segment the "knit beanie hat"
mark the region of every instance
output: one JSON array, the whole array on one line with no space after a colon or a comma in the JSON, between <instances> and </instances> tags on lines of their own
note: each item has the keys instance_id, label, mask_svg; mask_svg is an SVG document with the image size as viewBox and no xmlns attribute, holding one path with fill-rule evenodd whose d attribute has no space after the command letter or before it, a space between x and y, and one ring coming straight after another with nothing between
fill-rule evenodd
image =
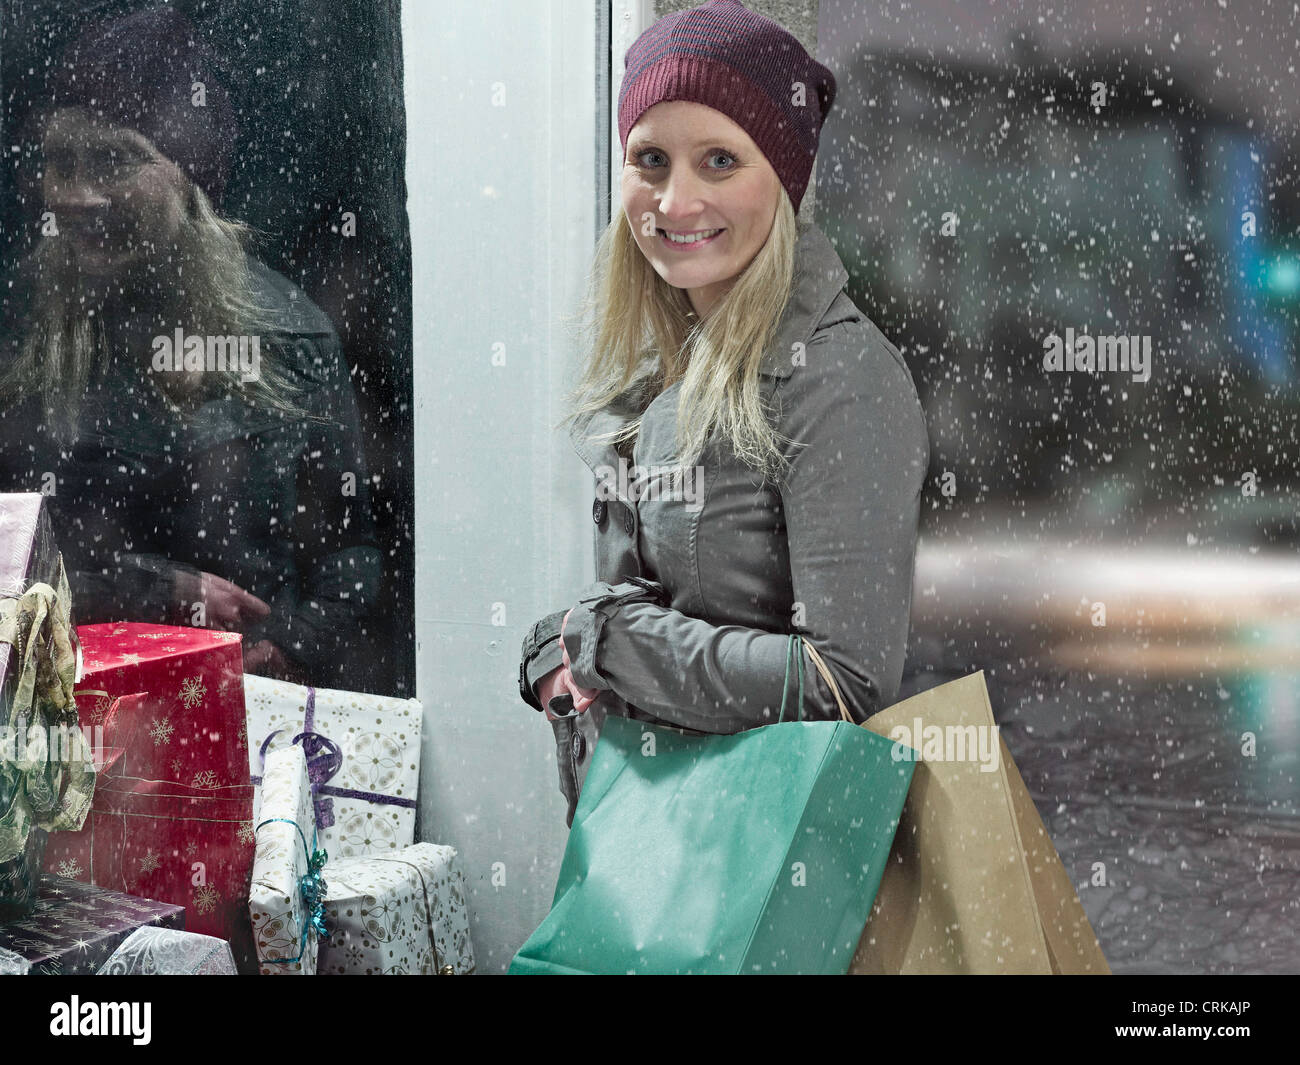
<instances>
[{"instance_id":1,"label":"knit beanie hat","mask_svg":"<svg viewBox=\"0 0 1300 1065\"><path fill-rule=\"evenodd\" d=\"M830 70L810 57L799 41L777 23L750 10L737 0L711 0L701 6L663 17L641 34L627 51L618 109L619 133L625 154L629 133L644 112L659 102L681 100L704 104L728 116L748 133L780 178L797 212L808 184L822 126L836 96L836 81Z\"/></svg>"},{"instance_id":2,"label":"knit beanie hat","mask_svg":"<svg viewBox=\"0 0 1300 1065\"><path fill-rule=\"evenodd\" d=\"M189 21L172 7L155 7L90 28L67 49L55 79L51 102L54 107L84 106L101 119L138 130L218 204L225 187L237 126L229 97L216 76L215 62Z\"/></svg>"}]
</instances>

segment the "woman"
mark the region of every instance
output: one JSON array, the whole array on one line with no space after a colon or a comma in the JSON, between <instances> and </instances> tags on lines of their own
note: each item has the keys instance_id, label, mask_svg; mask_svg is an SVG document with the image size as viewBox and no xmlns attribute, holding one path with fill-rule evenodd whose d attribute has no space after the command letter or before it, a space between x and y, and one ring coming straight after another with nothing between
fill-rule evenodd
<instances>
[{"instance_id":1,"label":"woman","mask_svg":"<svg viewBox=\"0 0 1300 1065\"><path fill-rule=\"evenodd\" d=\"M358 411L341 345L328 319L296 286L246 252L249 230L217 213L234 140L233 110L190 23L171 8L155 8L93 27L67 50L49 100L35 115L43 165L32 174L44 221L37 246L0 284L0 491L43 492L49 496L80 622L135 620L241 631L247 671L324 686L346 687L345 656L379 588L381 557L374 538ZM205 106L192 105L198 84L203 85Z\"/></svg>"},{"instance_id":2,"label":"woman","mask_svg":"<svg viewBox=\"0 0 1300 1065\"><path fill-rule=\"evenodd\" d=\"M835 78L778 25L730 0L715 0L656 22L629 48L618 116L624 155L621 210L599 242L589 312L591 352L568 420L575 449L597 476L598 577L572 607L539 621L523 643L520 696L553 720L569 825L598 733L608 712L706 733L732 733L776 721L784 699L796 701L793 669L786 690L788 633L799 633L820 651L859 721L896 700L907 639L919 501L930 454L924 418L909 371L896 349L844 294L848 274L821 230L796 223L822 125L836 93ZM804 717L834 720L838 705L814 668L806 668Z\"/></svg>"}]
</instances>

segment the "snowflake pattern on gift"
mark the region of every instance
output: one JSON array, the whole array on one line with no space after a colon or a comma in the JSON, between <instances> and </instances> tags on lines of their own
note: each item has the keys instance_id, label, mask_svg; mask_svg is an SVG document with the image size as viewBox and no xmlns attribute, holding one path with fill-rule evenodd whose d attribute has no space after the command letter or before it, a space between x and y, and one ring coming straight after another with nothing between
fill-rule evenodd
<instances>
[{"instance_id":1,"label":"snowflake pattern on gift","mask_svg":"<svg viewBox=\"0 0 1300 1065\"><path fill-rule=\"evenodd\" d=\"M245 821L240 824L237 835L238 842L247 844L251 844L255 842L255 835L252 821Z\"/></svg>"},{"instance_id":2,"label":"snowflake pattern on gift","mask_svg":"<svg viewBox=\"0 0 1300 1065\"><path fill-rule=\"evenodd\" d=\"M221 630L220 630L209 633L216 638L229 642L233 642L241 638L241 633Z\"/></svg>"},{"instance_id":3,"label":"snowflake pattern on gift","mask_svg":"<svg viewBox=\"0 0 1300 1065\"><path fill-rule=\"evenodd\" d=\"M92 724L99 724L108 712L112 704L112 698L106 695L97 696L94 706L91 711Z\"/></svg>"},{"instance_id":4,"label":"snowflake pattern on gift","mask_svg":"<svg viewBox=\"0 0 1300 1065\"><path fill-rule=\"evenodd\" d=\"M152 727L149 734L154 739L155 747L170 742L174 729L168 718L163 718L161 721L157 720L152 721Z\"/></svg>"},{"instance_id":5,"label":"snowflake pattern on gift","mask_svg":"<svg viewBox=\"0 0 1300 1065\"><path fill-rule=\"evenodd\" d=\"M140 655L135 653L126 653L121 656L123 664L133 665L137 665L141 663L142 659Z\"/></svg>"},{"instance_id":6,"label":"snowflake pattern on gift","mask_svg":"<svg viewBox=\"0 0 1300 1065\"><path fill-rule=\"evenodd\" d=\"M60 862L57 868L57 872L59 876L71 879L76 879L82 875L82 871L78 863L74 860L65 860Z\"/></svg>"},{"instance_id":7,"label":"snowflake pattern on gift","mask_svg":"<svg viewBox=\"0 0 1300 1065\"><path fill-rule=\"evenodd\" d=\"M194 892L193 901L196 912L201 915L207 915L212 913L221 899L220 893L210 885L199 886Z\"/></svg>"},{"instance_id":8,"label":"snowflake pattern on gift","mask_svg":"<svg viewBox=\"0 0 1300 1065\"><path fill-rule=\"evenodd\" d=\"M141 875L148 875L160 867L160 859L157 853L151 849L143 856L138 859Z\"/></svg>"},{"instance_id":9,"label":"snowflake pattern on gift","mask_svg":"<svg viewBox=\"0 0 1300 1065\"><path fill-rule=\"evenodd\" d=\"M197 676L184 680L180 692L180 699L187 709L192 709L200 704L205 696L207 691L200 677Z\"/></svg>"},{"instance_id":10,"label":"snowflake pattern on gift","mask_svg":"<svg viewBox=\"0 0 1300 1065\"><path fill-rule=\"evenodd\" d=\"M216 788L218 783L215 771L211 770L202 770L195 773L191 786L199 788Z\"/></svg>"},{"instance_id":11,"label":"snowflake pattern on gift","mask_svg":"<svg viewBox=\"0 0 1300 1065\"><path fill-rule=\"evenodd\" d=\"M179 775L183 767L182 758L178 757L171 762L171 767L173 774L180 776Z\"/></svg>"},{"instance_id":12,"label":"snowflake pattern on gift","mask_svg":"<svg viewBox=\"0 0 1300 1065\"><path fill-rule=\"evenodd\" d=\"M193 840L189 840L186 844L185 853L187 858L193 858L197 853L197 841Z\"/></svg>"}]
</instances>

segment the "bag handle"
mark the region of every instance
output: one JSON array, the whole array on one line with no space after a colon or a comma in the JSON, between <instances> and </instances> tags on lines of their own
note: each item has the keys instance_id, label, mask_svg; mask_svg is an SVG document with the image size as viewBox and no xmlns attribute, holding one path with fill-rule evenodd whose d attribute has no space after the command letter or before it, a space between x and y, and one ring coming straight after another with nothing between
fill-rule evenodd
<instances>
[{"instance_id":1,"label":"bag handle","mask_svg":"<svg viewBox=\"0 0 1300 1065\"><path fill-rule=\"evenodd\" d=\"M856 724L844 701L837 684L819 652L809 643L805 640L803 644L822 677L832 692L844 721L852 724Z\"/></svg>"},{"instance_id":2,"label":"bag handle","mask_svg":"<svg viewBox=\"0 0 1300 1065\"><path fill-rule=\"evenodd\" d=\"M802 656L794 650L797 642L801 639L798 634L790 633L787 643L786 667L782 693L782 701L778 718L778 723L783 722L790 669L790 659L792 652L796 654L797 662L798 696L797 710L798 720L802 722L803 698L803 665Z\"/></svg>"},{"instance_id":3,"label":"bag handle","mask_svg":"<svg viewBox=\"0 0 1300 1065\"><path fill-rule=\"evenodd\" d=\"M844 721L851 724L856 724L842 697L837 684L823 658L813 645L798 634L791 633L788 644L786 670L786 682L789 676L789 652L797 644L806 650L822 678L832 693ZM799 691L798 720L802 721L803 697L802 685L803 673L803 655L798 653L798 673ZM783 695L781 711L778 721L783 719L785 703L785 689L783 684Z\"/></svg>"}]
</instances>

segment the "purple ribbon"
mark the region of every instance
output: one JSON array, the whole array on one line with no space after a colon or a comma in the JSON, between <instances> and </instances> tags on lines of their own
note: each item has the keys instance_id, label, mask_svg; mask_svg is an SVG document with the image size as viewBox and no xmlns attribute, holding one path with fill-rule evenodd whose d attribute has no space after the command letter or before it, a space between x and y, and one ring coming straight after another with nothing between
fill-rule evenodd
<instances>
[{"instance_id":1,"label":"purple ribbon","mask_svg":"<svg viewBox=\"0 0 1300 1065\"><path fill-rule=\"evenodd\" d=\"M304 721L304 730L293 738L292 742L303 746L318 828L328 828L336 824L331 796L354 799L415 809L415 800L385 795L378 793L332 786L327 783L342 768L343 756L339 746L327 737L314 731L315 689L309 686ZM262 743L259 754L263 768L267 750L273 739L284 729L269 734ZM251 777L252 783L261 784L262 776Z\"/></svg>"}]
</instances>

